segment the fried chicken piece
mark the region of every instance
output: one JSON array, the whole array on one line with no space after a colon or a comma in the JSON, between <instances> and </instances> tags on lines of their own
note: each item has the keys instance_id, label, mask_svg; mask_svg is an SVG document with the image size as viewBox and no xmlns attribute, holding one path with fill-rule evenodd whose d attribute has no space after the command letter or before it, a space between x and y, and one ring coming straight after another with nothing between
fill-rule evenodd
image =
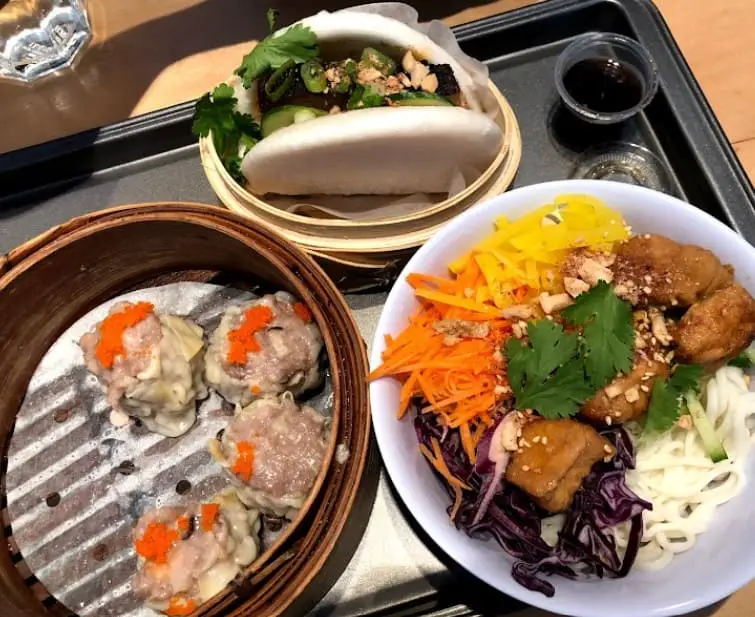
<instances>
[{"instance_id":1,"label":"fried chicken piece","mask_svg":"<svg viewBox=\"0 0 755 617\"><path fill-rule=\"evenodd\" d=\"M541 420L529 423L523 427L519 450L513 454L506 472L506 479L531 495L540 506L551 513L563 512L571 505L574 495L597 461L615 456L615 448L592 427L570 419L555 420Z\"/></svg>"},{"instance_id":2,"label":"fried chicken piece","mask_svg":"<svg viewBox=\"0 0 755 617\"><path fill-rule=\"evenodd\" d=\"M664 362L647 357L644 353L637 353L633 370L629 374L617 378L600 390L590 399L584 403L580 413L582 418L596 424L621 424L636 419L645 413L648 409L653 383L657 377L666 378L669 374L669 366Z\"/></svg>"},{"instance_id":3,"label":"fried chicken piece","mask_svg":"<svg viewBox=\"0 0 755 617\"><path fill-rule=\"evenodd\" d=\"M733 283L691 307L682 318L676 331L678 345L677 356L687 362L706 364L734 357L750 344L755 336L755 301L748 291L738 284Z\"/></svg>"},{"instance_id":4,"label":"fried chicken piece","mask_svg":"<svg viewBox=\"0 0 755 617\"><path fill-rule=\"evenodd\" d=\"M693 245L680 244L664 236L646 234L634 237L618 247L616 263L613 268L615 289L618 295L635 304L648 302L657 305L686 307L690 306L730 283L733 277L733 268L729 265L722 265L718 258L709 250Z\"/></svg>"}]
</instances>

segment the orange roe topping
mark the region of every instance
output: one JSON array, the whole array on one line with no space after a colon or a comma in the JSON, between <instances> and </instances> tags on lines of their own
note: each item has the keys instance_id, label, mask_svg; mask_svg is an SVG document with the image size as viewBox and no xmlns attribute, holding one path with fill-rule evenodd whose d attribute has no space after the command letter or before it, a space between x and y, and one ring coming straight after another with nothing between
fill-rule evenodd
<instances>
[{"instance_id":1,"label":"orange roe topping","mask_svg":"<svg viewBox=\"0 0 755 617\"><path fill-rule=\"evenodd\" d=\"M143 536L135 541L135 549L137 553L149 561L153 561L158 564L162 564L166 563L168 554L175 542L179 541L179 535L176 530L168 527L165 523L157 522L152 522L148 524Z\"/></svg>"},{"instance_id":2,"label":"orange roe topping","mask_svg":"<svg viewBox=\"0 0 755 617\"><path fill-rule=\"evenodd\" d=\"M258 395L261 391L261 389L259 385L255 384L250 387L251 392L256 395L257 393Z\"/></svg>"},{"instance_id":3,"label":"orange roe topping","mask_svg":"<svg viewBox=\"0 0 755 617\"><path fill-rule=\"evenodd\" d=\"M261 349L259 344L255 337L256 332L260 331L270 324L274 318L272 310L266 306L258 305L250 308L245 311L243 320L239 328L233 330L228 333L228 339L230 342L230 346L227 357L227 361L231 364L238 364L242 365L246 363L247 354L251 352L257 352Z\"/></svg>"},{"instance_id":4,"label":"orange roe topping","mask_svg":"<svg viewBox=\"0 0 755 617\"><path fill-rule=\"evenodd\" d=\"M241 441L236 444L236 447L238 454L231 469L232 472L240 476L247 482L251 479L253 470L254 456L254 445L247 441Z\"/></svg>"},{"instance_id":5,"label":"orange roe topping","mask_svg":"<svg viewBox=\"0 0 755 617\"><path fill-rule=\"evenodd\" d=\"M170 598L169 605L165 613L170 617L176 617L185 616L191 614L197 607L196 602L192 599L186 599L180 596L174 596Z\"/></svg>"},{"instance_id":6,"label":"orange roe topping","mask_svg":"<svg viewBox=\"0 0 755 617\"><path fill-rule=\"evenodd\" d=\"M312 315L310 311L307 306L303 303L299 302L294 304L293 307L294 311L299 318L303 321L307 323L312 322Z\"/></svg>"},{"instance_id":7,"label":"orange roe topping","mask_svg":"<svg viewBox=\"0 0 755 617\"><path fill-rule=\"evenodd\" d=\"M201 504L201 516L200 525L203 531L210 532L212 531L213 525L217 517L219 509L219 505L217 503Z\"/></svg>"},{"instance_id":8,"label":"orange roe topping","mask_svg":"<svg viewBox=\"0 0 755 617\"><path fill-rule=\"evenodd\" d=\"M126 355L122 339L124 331L145 319L154 309L153 304L146 302L141 302L126 308L120 312L112 314L105 318L99 326L99 339L95 352L97 359L105 368L112 368L115 358Z\"/></svg>"},{"instance_id":9,"label":"orange roe topping","mask_svg":"<svg viewBox=\"0 0 755 617\"><path fill-rule=\"evenodd\" d=\"M187 532L190 528L190 519L186 515L182 515L177 519L176 523L179 530L183 532Z\"/></svg>"}]
</instances>

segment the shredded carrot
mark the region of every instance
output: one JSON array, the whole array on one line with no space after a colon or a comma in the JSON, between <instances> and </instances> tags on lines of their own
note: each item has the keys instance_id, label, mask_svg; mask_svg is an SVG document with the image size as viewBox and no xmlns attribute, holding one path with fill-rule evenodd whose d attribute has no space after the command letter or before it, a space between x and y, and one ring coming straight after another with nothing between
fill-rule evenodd
<instances>
[{"instance_id":1,"label":"shredded carrot","mask_svg":"<svg viewBox=\"0 0 755 617\"><path fill-rule=\"evenodd\" d=\"M473 300L458 296L453 296L430 290L422 288L414 290L417 296L436 303L445 304L451 307L456 307L490 315L500 315L500 312L494 307L487 305L478 303Z\"/></svg>"},{"instance_id":2,"label":"shredded carrot","mask_svg":"<svg viewBox=\"0 0 755 617\"><path fill-rule=\"evenodd\" d=\"M445 478L454 491L455 498L450 517L453 522L462 503L462 490L471 490L471 488L453 475L448 468L443 457L439 442L435 438L431 438L431 442L433 449L432 453L424 444L420 444L419 448L421 452L430 463L436 470L440 474Z\"/></svg>"},{"instance_id":3,"label":"shredded carrot","mask_svg":"<svg viewBox=\"0 0 755 617\"><path fill-rule=\"evenodd\" d=\"M299 318L306 323L312 322L312 315L308 307L304 303L298 302L293 305L294 311Z\"/></svg>"},{"instance_id":4,"label":"shredded carrot","mask_svg":"<svg viewBox=\"0 0 755 617\"><path fill-rule=\"evenodd\" d=\"M236 447L238 454L231 468L232 472L242 477L247 482L249 482L252 476L254 459L254 446L251 442L245 441L237 442Z\"/></svg>"},{"instance_id":5,"label":"shredded carrot","mask_svg":"<svg viewBox=\"0 0 755 617\"><path fill-rule=\"evenodd\" d=\"M505 370L499 349L503 341L511 335L511 322L498 316L492 317L461 308L456 319L487 324L490 333L484 338L463 338L449 345L444 334L436 329L437 322L448 319L448 305L427 302L411 319L409 326L397 336L387 338L382 364L369 375L370 380L391 376L402 382L397 415L402 418L411 406L414 399L420 398L427 402L421 407L420 412L439 414L442 424L452 427L468 426L464 430L462 443L467 456L474 462L476 448L483 431L473 430L472 426L492 424L499 403L506 389ZM424 285L427 279L418 279L413 282ZM483 316L481 320L469 319L474 316Z\"/></svg>"},{"instance_id":6,"label":"shredded carrot","mask_svg":"<svg viewBox=\"0 0 755 617\"><path fill-rule=\"evenodd\" d=\"M219 510L219 504L215 503L201 504L201 516L200 525L203 531L209 532L212 531L214 523L217 517Z\"/></svg>"},{"instance_id":7,"label":"shredded carrot","mask_svg":"<svg viewBox=\"0 0 755 617\"><path fill-rule=\"evenodd\" d=\"M180 617L189 615L198 607L194 599L187 599L181 596L174 596L170 598L168 609L165 610L165 614L170 617Z\"/></svg>"},{"instance_id":8,"label":"shredded carrot","mask_svg":"<svg viewBox=\"0 0 755 617\"><path fill-rule=\"evenodd\" d=\"M158 564L163 564L167 562L167 557L169 552L173 546L179 539L179 533L174 529L170 528L167 524L160 522L151 522L147 526L145 531L141 538L135 539L135 549L137 553L149 561L152 561Z\"/></svg>"},{"instance_id":9,"label":"shredded carrot","mask_svg":"<svg viewBox=\"0 0 755 617\"><path fill-rule=\"evenodd\" d=\"M179 530L183 532L187 532L190 528L191 522L188 516L182 515L176 520L176 525Z\"/></svg>"},{"instance_id":10,"label":"shredded carrot","mask_svg":"<svg viewBox=\"0 0 755 617\"><path fill-rule=\"evenodd\" d=\"M123 344L123 335L126 329L134 326L146 318L154 310L154 306L147 302L139 302L116 313L110 314L99 326L99 339L95 350L95 354L100 364L106 368L112 368L115 359L120 356L125 357L126 353Z\"/></svg>"},{"instance_id":11,"label":"shredded carrot","mask_svg":"<svg viewBox=\"0 0 755 617\"><path fill-rule=\"evenodd\" d=\"M231 364L244 365L247 360L247 353L259 352L261 348L254 334L263 329L273 321L274 315L269 306L257 305L246 310L241 325L227 334L230 344L226 360Z\"/></svg>"}]
</instances>

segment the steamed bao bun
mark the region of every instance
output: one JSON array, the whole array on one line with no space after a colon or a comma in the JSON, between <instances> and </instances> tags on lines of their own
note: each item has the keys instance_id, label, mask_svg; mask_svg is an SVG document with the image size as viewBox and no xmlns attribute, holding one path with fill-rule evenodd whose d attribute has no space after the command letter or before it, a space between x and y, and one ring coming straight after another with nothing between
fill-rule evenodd
<instances>
[{"instance_id":1,"label":"steamed bao bun","mask_svg":"<svg viewBox=\"0 0 755 617\"><path fill-rule=\"evenodd\" d=\"M87 367L106 387L107 399L112 408L111 421L118 426L128 424L128 416L140 418L149 430L170 437L177 437L188 431L196 421L196 402L208 394L202 375L205 346L202 328L190 320L173 315L155 313L151 304L144 302L136 304L121 301L110 309L108 317L83 336L79 342Z\"/></svg>"},{"instance_id":2,"label":"steamed bao bun","mask_svg":"<svg viewBox=\"0 0 755 617\"><path fill-rule=\"evenodd\" d=\"M371 47L392 57L400 69L408 51L418 61L450 67L462 96L462 106L440 105L405 106L396 104L348 111L336 105L329 114L285 126L266 136L245 154L240 167L250 192L257 194L306 195L310 194L341 195L371 194L382 195L404 195L418 193L446 193L460 173L468 183L481 175L501 152L503 136L500 126L490 116L498 114L483 108L478 85L452 54L421 32L400 21L375 13L351 10L332 13L323 12L298 22L313 31L317 37L323 63L352 57L356 50ZM235 76L228 83L234 88L238 110L259 120L263 117L258 80L246 91ZM406 90L416 94L418 87L413 84ZM280 29L272 37L284 35L287 29ZM286 101L272 105L294 104Z\"/></svg>"},{"instance_id":3,"label":"steamed bao bun","mask_svg":"<svg viewBox=\"0 0 755 617\"><path fill-rule=\"evenodd\" d=\"M229 307L224 313L217 329L213 332L205 358L205 376L207 383L229 402L245 406L258 397L279 394L285 391L298 395L319 385L324 377L319 368L319 359L323 344L322 336L305 305L286 292L277 292L245 305Z\"/></svg>"},{"instance_id":4,"label":"steamed bao bun","mask_svg":"<svg viewBox=\"0 0 755 617\"><path fill-rule=\"evenodd\" d=\"M328 426L326 418L310 407L297 405L292 394L288 392L279 397L260 398L244 408L237 406L235 416L219 440L213 439L208 442L208 448L215 459L229 471L236 485L239 497L245 504L266 514L293 519L308 497L321 470L328 448Z\"/></svg>"}]
</instances>

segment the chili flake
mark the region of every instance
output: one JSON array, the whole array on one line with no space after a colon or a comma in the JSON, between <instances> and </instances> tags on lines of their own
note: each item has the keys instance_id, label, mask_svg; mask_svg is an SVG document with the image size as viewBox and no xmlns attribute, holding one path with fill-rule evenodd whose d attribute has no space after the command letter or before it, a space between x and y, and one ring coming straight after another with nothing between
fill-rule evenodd
<instances>
[{"instance_id":1,"label":"chili flake","mask_svg":"<svg viewBox=\"0 0 755 617\"><path fill-rule=\"evenodd\" d=\"M139 302L105 318L99 326L99 338L95 352L98 361L106 368L111 368L117 356L127 356L123 344L123 335L125 330L136 325L154 311L154 305L148 302Z\"/></svg>"},{"instance_id":2,"label":"chili flake","mask_svg":"<svg viewBox=\"0 0 755 617\"><path fill-rule=\"evenodd\" d=\"M275 317L272 311L268 306L257 305L246 310L241 325L227 334L230 345L227 356L227 361L231 364L237 364L242 365L246 363L247 354L251 352L257 352L261 349L259 343L256 339L255 334L270 324Z\"/></svg>"}]
</instances>

